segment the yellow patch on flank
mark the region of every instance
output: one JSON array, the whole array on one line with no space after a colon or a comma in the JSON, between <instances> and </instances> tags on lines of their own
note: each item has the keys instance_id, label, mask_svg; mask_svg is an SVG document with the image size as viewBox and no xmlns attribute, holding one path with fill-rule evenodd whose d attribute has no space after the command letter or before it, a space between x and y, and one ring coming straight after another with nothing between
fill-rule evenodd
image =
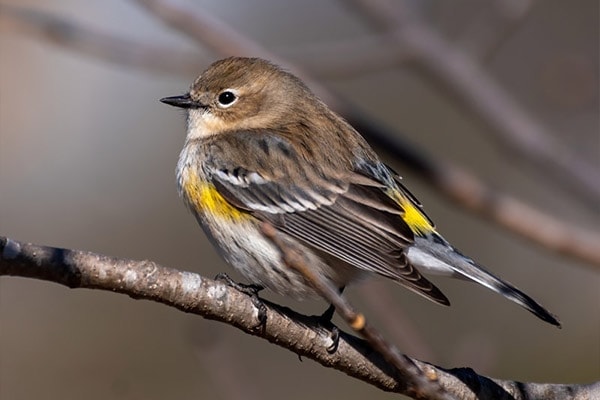
<instances>
[{"instance_id":1,"label":"yellow patch on flank","mask_svg":"<svg viewBox=\"0 0 600 400\"><path fill-rule=\"evenodd\" d=\"M201 181L196 174L190 172L187 177L183 186L183 190L188 201L195 209L212 215L218 217L233 220L239 220L248 218L249 214L243 212L231 205L217 190L211 183Z\"/></svg>"},{"instance_id":2,"label":"yellow patch on flank","mask_svg":"<svg viewBox=\"0 0 600 400\"><path fill-rule=\"evenodd\" d=\"M426 234L435 231L434 227L431 224L426 216L420 211L418 207L414 205L411 201L403 197L399 199L400 204L404 210L403 219L409 226L414 233L421 234Z\"/></svg>"}]
</instances>

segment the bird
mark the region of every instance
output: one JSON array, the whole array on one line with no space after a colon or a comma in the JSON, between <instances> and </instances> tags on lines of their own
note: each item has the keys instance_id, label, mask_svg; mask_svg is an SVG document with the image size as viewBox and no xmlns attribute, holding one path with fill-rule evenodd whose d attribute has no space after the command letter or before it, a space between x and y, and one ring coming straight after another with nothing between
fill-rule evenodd
<instances>
[{"instance_id":1,"label":"bird","mask_svg":"<svg viewBox=\"0 0 600 400\"><path fill-rule=\"evenodd\" d=\"M180 195L220 255L251 284L300 300L316 296L315 290L296 272L283 264L281 250L261 231L261 224L268 223L293 247L301 250L311 268L341 290L347 285L374 275L383 276L438 304L450 305L448 298L423 273L453 277L477 283L516 303L547 323L560 327L560 321L536 301L513 285L493 274L451 245L439 232L419 201L407 188L399 175L381 160L364 138L344 119L333 111L311 91L303 81L283 68L261 58L229 57L212 63L194 82L186 94L161 98L162 103L184 109L187 115L187 136L177 164L177 182Z\"/></svg>"}]
</instances>

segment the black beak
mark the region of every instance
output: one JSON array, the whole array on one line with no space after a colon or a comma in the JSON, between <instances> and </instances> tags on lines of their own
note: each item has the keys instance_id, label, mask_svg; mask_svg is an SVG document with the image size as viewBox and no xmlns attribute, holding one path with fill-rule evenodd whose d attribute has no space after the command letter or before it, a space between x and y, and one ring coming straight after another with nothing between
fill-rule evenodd
<instances>
[{"instance_id":1,"label":"black beak","mask_svg":"<svg viewBox=\"0 0 600 400\"><path fill-rule=\"evenodd\" d=\"M187 109L203 108L205 105L193 100L188 93L183 95L177 96L167 97L160 99L161 102L172 106Z\"/></svg>"}]
</instances>

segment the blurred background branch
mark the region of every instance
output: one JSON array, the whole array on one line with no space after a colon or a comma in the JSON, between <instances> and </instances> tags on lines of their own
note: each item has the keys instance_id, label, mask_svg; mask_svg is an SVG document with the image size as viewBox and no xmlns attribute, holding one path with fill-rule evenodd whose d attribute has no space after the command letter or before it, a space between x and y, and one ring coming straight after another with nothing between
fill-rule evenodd
<instances>
[{"instance_id":1,"label":"blurred background branch","mask_svg":"<svg viewBox=\"0 0 600 400\"><path fill-rule=\"evenodd\" d=\"M344 0L377 31L387 33L390 40L402 48L408 48L418 72L427 74L432 83L436 83L463 104L473 115L477 117L489 127L489 132L513 154L519 156L526 161L536 163L543 177L551 177L565 187L576 192L592 207L597 207L600 202L600 177L598 166L586 160L550 135L538 120L529 114L480 67L425 24L411 9L409 2L405 1L400 2L387 0Z\"/></svg>"},{"instance_id":2,"label":"blurred background branch","mask_svg":"<svg viewBox=\"0 0 600 400\"><path fill-rule=\"evenodd\" d=\"M484 63L489 62L493 56L501 47L505 42L509 40L516 31L525 24L535 5L536 0L493 0L488 7L473 11L479 15L469 15L470 19L466 23L463 29L459 32L455 45L460 48L469 56L479 60Z\"/></svg>"},{"instance_id":3,"label":"blurred background branch","mask_svg":"<svg viewBox=\"0 0 600 400\"><path fill-rule=\"evenodd\" d=\"M600 234L567 224L508 195L495 190L472 174L451 163L438 160L403 139L398 134L360 112L352 105L319 83L300 67L274 54L207 13L180 1L164 0L136 0L164 22L224 56L235 54L260 57L272 60L300 73L326 102L336 108L371 142L392 155L396 161L405 165L425 178L446 196L461 206L489 219L500 226L549 250L572 257L596 267L600 267ZM180 74L204 69L199 56L148 43L138 43L87 29L83 26L39 12L6 6L0 8L0 17L6 20L5 29L31 34L41 39L105 60L152 71L163 71ZM507 121L523 120L525 125L532 127L531 119L515 106L509 106L502 99L508 99L497 86L486 94L484 88L494 84L479 71L477 76L484 81L475 84L469 83L474 65L456 53L449 55L449 45L440 43L442 50L431 49L431 55L448 54L440 61L409 57L414 61L439 66L444 71L456 69L456 74L443 75L447 81L464 81L467 87L457 86L455 91L475 93L464 97L474 98L472 105L481 104L480 99L490 107L483 106L493 119ZM512 141L513 145L536 159L539 150L551 157L560 153L571 159L569 149L553 147L548 136L540 129L524 129L507 126L500 128L499 133L509 134L508 141L525 139L519 143ZM370 15L381 25L393 23L382 19L393 15L399 7L381 8L375 6L386 1L379 0L374 2L356 3L365 8L364 15ZM600 189L600 172L594 175L581 161L582 169L578 169L577 164L567 160L568 164L593 180L588 186L592 190ZM351 63L344 69L338 52L338 60L342 75L363 66ZM405 33L379 37L382 41ZM429 38L432 32L422 31L423 38ZM498 101L506 106L497 107ZM600 201L599 197L591 201ZM409 53L419 54L414 50Z\"/></svg>"},{"instance_id":4,"label":"blurred background branch","mask_svg":"<svg viewBox=\"0 0 600 400\"><path fill-rule=\"evenodd\" d=\"M200 54L180 50L146 41L137 41L125 39L116 35L98 31L72 21L43 12L31 9L0 4L0 33L14 33L27 35L40 40L105 61L117 63L143 71L184 75L194 74L205 67Z\"/></svg>"}]
</instances>

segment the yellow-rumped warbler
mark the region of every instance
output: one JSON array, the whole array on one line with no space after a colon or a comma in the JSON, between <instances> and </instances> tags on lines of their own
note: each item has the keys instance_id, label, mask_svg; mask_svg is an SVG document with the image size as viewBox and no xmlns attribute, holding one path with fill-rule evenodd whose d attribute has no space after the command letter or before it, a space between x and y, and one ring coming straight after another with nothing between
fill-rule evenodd
<instances>
[{"instance_id":1,"label":"yellow-rumped warbler","mask_svg":"<svg viewBox=\"0 0 600 400\"><path fill-rule=\"evenodd\" d=\"M427 272L461 278L479 283L522 306L546 322L560 327L559 321L538 303L517 288L493 275L459 252L440 235L418 201L400 181L400 177L380 160L361 135L317 98L297 77L262 59L232 57L214 63L198 77L187 94L160 99L164 103L187 110L187 137L176 168L180 193L206 233L226 261L254 284L266 287L286 296L304 298L315 293L301 276L283 264L279 249L261 233L260 223L268 221L296 248L301 248L314 269L340 288L368 273L384 276L437 303L449 305L447 297L419 272L417 267Z\"/></svg>"}]
</instances>

